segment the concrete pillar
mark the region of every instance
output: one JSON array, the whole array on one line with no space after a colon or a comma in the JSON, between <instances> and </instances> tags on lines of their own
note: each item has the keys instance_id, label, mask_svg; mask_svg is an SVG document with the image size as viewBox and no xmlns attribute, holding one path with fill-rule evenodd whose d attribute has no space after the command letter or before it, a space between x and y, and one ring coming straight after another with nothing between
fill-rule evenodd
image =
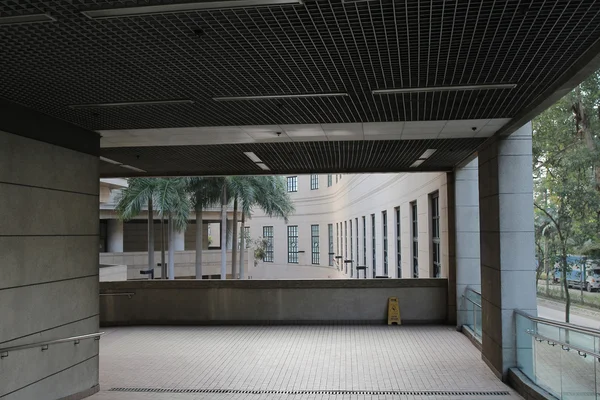
<instances>
[{"instance_id":1,"label":"concrete pillar","mask_svg":"<svg viewBox=\"0 0 600 400\"><path fill-rule=\"evenodd\" d=\"M107 221L107 248L108 252L114 253L118 253L123 252L123 221L116 219L112 219Z\"/></svg>"},{"instance_id":2,"label":"concrete pillar","mask_svg":"<svg viewBox=\"0 0 600 400\"><path fill-rule=\"evenodd\" d=\"M181 251L185 250L185 231L180 231L182 232L175 231L174 234L174 250L177 251Z\"/></svg>"},{"instance_id":3,"label":"concrete pillar","mask_svg":"<svg viewBox=\"0 0 600 400\"><path fill-rule=\"evenodd\" d=\"M478 153L480 221L482 312L482 355L484 360L499 377L505 378L508 368L516 366L516 338L514 309L520 309L537 315L535 277L532 163L532 130L530 122L507 138L499 138L490 142Z\"/></svg>"},{"instance_id":4,"label":"concrete pillar","mask_svg":"<svg viewBox=\"0 0 600 400\"><path fill-rule=\"evenodd\" d=\"M472 322L472 312L467 313L468 305L462 297L467 287L480 291L481 285L480 245L479 200L478 160L474 159L469 164L455 171L455 188L454 192L455 200L455 244L456 266L456 293L457 315L457 328Z\"/></svg>"},{"instance_id":5,"label":"concrete pillar","mask_svg":"<svg viewBox=\"0 0 600 400\"><path fill-rule=\"evenodd\" d=\"M97 134L0 101L4 116L0 121L0 252L2 256L0 287L0 342L3 348L99 332L99 281L98 276L99 254L99 138ZM94 340L82 340L77 346L68 343L49 347L49 351L40 351L39 347L11 353L0 362L0 399L39 399L84 398L98 391L98 360L99 342ZM14 128L20 135L5 133L3 125ZM57 143L52 144L28 138L27 134Z\"/></svg>"}]
</instances>

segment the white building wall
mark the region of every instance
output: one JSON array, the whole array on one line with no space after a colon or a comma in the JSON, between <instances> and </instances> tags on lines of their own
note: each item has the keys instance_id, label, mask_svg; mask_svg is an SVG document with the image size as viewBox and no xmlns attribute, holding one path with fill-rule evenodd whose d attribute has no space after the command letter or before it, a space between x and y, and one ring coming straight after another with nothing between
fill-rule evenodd
<instances>
[{"instance_id":1,"label":"white building wall","mask_svg":"<svg viewBox=\"0 0 600 400\"><path fill-rule=\"evenodd\" d=\"M376 228L376 259L377 275L383 275L384 265L382 211L387 211L388 253L388 277L397 278L396 257L395 209L400 206L401 220L402 277L407 278L412 276L412 243L410 223L410 203L416 200L418 209L419 276L424 278L432 275L431 233L431 215L430 194L439 192L440 223L442 263L442 276L447 276L448 260L448 239L443 237L448 235L446 177L446 173L425 173L405 174L375 174L343 175L337 182L334 174L332 187L327 187L327 174L319 174L319 190L310 190L310 175L298 176L298 191L290 194L295 204L296 212L289 220L288 225L298 225L298 249L305 252L298 255L298 266L311 266L311 224L318 224L320 237L320 266L327 266L329 249L327 225L333 223L334 237L334 250L337 256L336 235L336 223L341 223L340 230L341 246L339 254L345 256L344 221L348 227L348 258L351 246L355 261L362 266L363 242L362 217L366 216L367 230L367 276L372 278L371 214L375 214ZM250 228L250 236L254 239L262 235L262 226L274 226L274 265L287 266L287 226L283 220L267 217L257 209L248 224ZM356 247L356 217L359 222L359 248ZM352 219L352 241L350 242L350 221ZM346 276L350 277L349 269Z\"/></svg>"}]
</instances>

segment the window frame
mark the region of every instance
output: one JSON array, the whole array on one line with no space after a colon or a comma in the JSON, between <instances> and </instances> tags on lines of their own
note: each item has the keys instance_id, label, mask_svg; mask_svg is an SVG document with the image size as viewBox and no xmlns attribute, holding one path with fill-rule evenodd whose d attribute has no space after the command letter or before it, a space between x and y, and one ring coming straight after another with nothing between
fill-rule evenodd
<instances>
[{"instance_id":1,"label":"window frame","mask_svg":"<svg viewBox=\"0 0 600 400\"><path fill-rule=\"evenodd\" d=\"M333 183L333 176L332 174L328 174L327 177L327 187L331 187Z\"/></svg>"},{"instance_id":2,"label":"window frame","mask_svg":"<svg viewBox=\"0 0 600 400\"><path fill-rule=\"evenodd\" d=\"M287 179L287 192L297 192L298 190L298 176L288 176Z\"/></svg>"},{"instance_id":3,"label":"window frame","mask_svg":"<svg viewBox=\"0 0 600 400\"><path fill-rule=\"evenodd\" d=\"M383 272L384 276L388 276L388 243L387 220L387 210L383 210L385 211L382 211L382 220L383 242L383 250L382 254L383 256Z\"/></svg>"},{"instance_id":4,"label":"window frame","mask_svg":"<svg viewBox=\"0 0 600 400\"><path fill-rule=\"evenodd\" d=\"M328 265L333 267L334 255L333 232L333 224L331 223L329 224L328 225L328 246L329 250Z\"/></svg>"},{"instance_id":5,"label":"window frame","mask_svg":"<svg viewBox=\"0 0 600 400\"><path fill-rule=\"evenodd\" d=\"M319 175L317 174L311 174L310 177L310 189L313 190L318 190L319 188Z\"/></svg>"},{"instance_id":6,"label":"window frame","mask_svg":"<svg viewBox=\"0 0 600 400\"><path fill-rule=\"evenodd\" d=\"M319 226L318 224L312 224L311 227L311 263L314 265L320 265L320 259ZM315 248L316 245L316 250Z\"/></svg>"},{"instance_id":7,"label":"window frame","mask_svg":"<svg viewBox=\"0 0 600 400\"><path fill-rule=\"evenodd\" d=\"M372 241L372 277L376 279L376 274L377 270L376 267L376 223L375 214L371 214L371 223L372 227L371 231Z\"/></svg>"},{"instance_id":8,"label":"window frame","mask_svg":"<svg viewBox=\"0 0 600 400\"><path fill-rule=\"evenodd\" d=\"M435 278L441 277L442 268L441 251L440 222L441 223L439 204L439 192L436 191L430 195L431 226L431 236L432 248L431 250L432 254L431 276Z\"/></svg>"},{"instance_id":9,"label":"window frame","mask_svg":"<svg viewBox=\"0 0 600 400\"><path fill-rule=\"evenodd\" d=\"M401 214L399 206L394 209L396 222L395 224L396 242L396 254L397 274L397 278L402 278L402 266L401 243Z\"/></svg>"},{"instance_id":10,"label":"window frame","mask_svg":"<svg viewBox=\"0 0 600 400\"><path fill-rule=\"evenodd\" d=\"M267 247L265 250L265 255L263 258L263 262L274 262L274 253L273 249L274 245L274 227L272 226L263 226L263 238L267 239ZM270 232L270 237L269 234L269 230Z\"/></svg>"},{"instance_id":11,"label":"window frame","mask_svg":"<svg viewBox=\"0 0 600 400\"><path fill-rule=\"evenodd\" d=\"M288 264L298 264L298 225L288 225L287 229L288 249ZM293 248L292 248L295 244L295 252Z\"/></svg>"},{"instance_id":12,"label":"window frame","mask_svg":"<svg viewBox=\"0 0 600 400\"><path fill-rule=\"evenodd\" d=\"M412 249L412 278L419 278L419 274L418 243L418 209L417 202L416 200L410 203L411 209L411 227Z\"/></svg>"}]
</instances>

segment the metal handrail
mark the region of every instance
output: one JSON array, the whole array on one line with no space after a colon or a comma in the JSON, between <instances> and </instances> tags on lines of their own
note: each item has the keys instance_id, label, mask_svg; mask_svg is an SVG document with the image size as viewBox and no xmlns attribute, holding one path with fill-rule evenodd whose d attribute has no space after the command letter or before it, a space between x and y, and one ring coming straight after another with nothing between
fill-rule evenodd
<instances>
[{"instance_id":1,"label":"metal handrail","mask_svg":"<svg viewBox=\"0 0 600 400\"><path fill-rule=\"evenodd\" d=\"M572 331L588 334L600 338L600 330L598 330L574 324L557 321L552 320L534 316L524 311L516 309L515 312L516 313L533 321L547 325L568 329Z\"/></svg>"},{"instance_id":2,"label":"metal handrail","mask_svg":"<svg viewBox=\"0 0 600 400\"><path fill-rule=\"evenodd\" d=\"M19 350L29 349L30 348L41 347L43 351L47 350L49 345L53 345L55 344L69 342L73 341L75 345L79 344L81 340L91 339L98 340L101 338L99 337L105 333L103 332L96 332L98 333L87 334L76 336L52 340L22 345L3 348L0 348L0 358L8 357L8 352L13 352Z\"/></svg>"},{"instance_id":3,"label":"metal handrail","mask_svg":"<svg viewBox=\"0 0 600 400\"><path fill-rule=\"evenodd\" d=\"M468 287L465 289L471 291L480 296L481 296L481 293L478 291L469 287Z\"/></svg>"},{"instance_id":4,"label":"metal handrail","mask_svg":"<svg viewBox=\"0 0 600 400\"><path fill-rule=\"evenodd\" d=\"M116 293L100 293L100 296L122 296L126 295L127 296L131 296L135 295L135 292L118 292Z\"/></svg>"},{"instance_id":5,"label":"metal handrail","mask_svg":"<svg viewBox=\"0 0 600 400\"><path fill-rule=\"evenodd\" d=\"M566 350L572 349L582 353L588 354L596 358L600 359L600 354L592 351L581 348L565 342L546 337L547 336L540 335L531 330L526 330L526 334L527 333L536 338L540 339L549 343L551 342L563 346L563 349Z\"/></svg>"},{"instance_id":6,"label":"metal handrail","mask_svg":"<svg viewBox=\"0 0 600 400\"><path fill-rule=\"evenodd\" d=\"M464 295L462 295L463 298L475 305L476 305L481 308L481 304L477 303L473 300L469 298Z\"/></svg>"}]
</instances>

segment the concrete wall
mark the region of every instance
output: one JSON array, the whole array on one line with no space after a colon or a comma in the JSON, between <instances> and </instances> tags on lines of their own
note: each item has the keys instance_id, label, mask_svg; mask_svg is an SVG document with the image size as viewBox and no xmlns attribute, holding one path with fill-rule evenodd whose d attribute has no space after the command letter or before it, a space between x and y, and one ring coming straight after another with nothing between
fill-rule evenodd
<instances>
[{"instance_id":1,"label":"concrete wall","mask_svg":"<svg viewBox=\"0 0 600 400\"><path fill-rule=\"evenodd\" d=\"M333 267L313 265L308 266L300 265L275 265L272 263L260 262L256 267L253 265L249 265L249 267L247 279L345 279L346 275L341 271Z\"/></svg>"},{"instance_id":2,"label":"concrete wall","mask_svg":"<svg viewBox=\"0 0 600 400\"><path fill-rule=\"evenodd\" d=\"M0 348L98 332L98 249L99 243L98 190L98 157L10 134L0 132L0 252L2 259L0 266ZM13 352L0 361L0 397L7 400L56 399L82 392L94 390L98 383L98 341L87 340L74 347L73 342L56 345L43 352L36 348Z\"/></svg>"},{"instance_id":3,"label":"concrete wall","mask_svg":"<svg viewBox=\"0 0 600 400\"><path fill-rule=\"evenodd\" d=\"M128 253L100 253L100 263L107 265L127 265L127 280L147 279L147 275L141 275L139 271L147 269L148 259L148 252L132 252ZM176 251L174 257L176 277L191 277L195 276L195 251ZM221 250L203 250L203 275L215 275L220 274L221 254ZM248 269L251 264L253 267L253 259L250 251L244 258ZM227 251L227 270L230 275L231 272L231 251ZM161 263L161 252L155 252L155 262ZM155 266L155 278L160 278L160 268Z\"/></svg>"},{"instance_id":4,"label":"concrete wall","mask_svg":"<svg viewBox=\"0 0 600 400\"><path fill-rule=\"evenodd\" d=\"M307 280L285 281L263 280L225 281L155 281L101 282L102 294L130 292L135 294L129 298L125 296L100 296L101 325L186 324L240 324L281 323L355 322L382 324L387 319L387 301L390 296L398 297L402 321L406 323L443 323L447 316L447 281L443 279L396 280L392 279L370 280L345 280Z\"/></svg>"},{"instance_id":5,"label":"concrete wall","mask_svg":"<svg viewBox=\"0 0 600 400\"><path fill-rule=\"evenodd\" d=\"M344 175L336 181L334 174L332 187L327 187L327 174L319 174L319 190L310 190L310 175L298 175L298 191L290 194L297 210L287 224L281 219L269 218L257 209L248 224L252 239L262 236L262 226L274 226L274 266L294 265L287 263L287 225L298 225L298 249L305 252L299 254L298 266L311 266L311 224L319 225L320 266L327 266L329 253L328 224L333 224L334 236L334 252L349 259L351 251L356 265L363 265L363 234L362 217L366 216L367 230L367 277L372 278L372 263L371 214L375 214L376 256L377 275L383 275L383 242L382 211L387 211L388 263L388 276L398 278L396 258L395 208L400 206L401 222L401 275L405 278L412 277L412 252L409 214L411 202L416 201L418 206L419 252L419 277L432 277L431 220L430 194L439 192L442 269L442 276L447 278L449 264L447 190L446 173L406 173L402 174L376 174ZM343 224L352 220L352 244L348 232L348 253L344 253ZM336 223L342 223L340 235L341 247L337 245ZM359 245L356 247L356 217L359 223Z\"/></svg>"},{"instance_id":6,"label":"concrete wall","mask_svg":"<svg viewBox=\"0 0 600 400\"><path fill-rule=\"evenodd\" d=\"M99 279L101 282L106 281L124 281L128 279L128 275L127 273L128 267L125 265L100 265L99 272Z\"/></svg>"}]
</instances>

